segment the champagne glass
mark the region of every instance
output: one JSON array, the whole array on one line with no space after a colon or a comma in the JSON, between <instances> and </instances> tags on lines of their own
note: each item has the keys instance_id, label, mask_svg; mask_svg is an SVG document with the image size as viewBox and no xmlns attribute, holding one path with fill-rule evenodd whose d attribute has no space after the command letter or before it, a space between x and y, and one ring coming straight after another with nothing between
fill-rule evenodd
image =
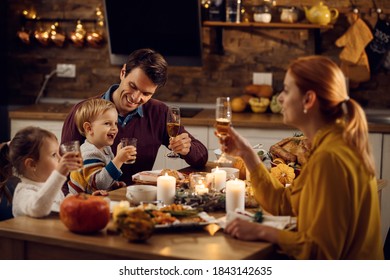
<instances>
[{"instance_id":1,"label":"champagne glass","mask_svg":"<svg viewBox=\"0 0 390 280\"><path fill-rule=\"evenodd\" d=\"M227 131L229 126L230 126L232 114L230 102L230 97L218 97L216 100L216 122L215 126L217 135L223 142L227 135L228 135ZM231 163L232 161L227 158L225 153L223 152L216 162L219 164L227 163Z\"/></svg>"},{"instance_id":2,"label":"champagne glass","mask_svg":"<svg viewBox=\"0 0 390 280\"><path fill-rule=\"evenodd\" d=\"M173 138L177 136L179 132L180 124L180 109L179 107L171 106L168 111L167 120L167 131L170 138ZM171 151L165 155L168 157L171 158L180 158L179 154L175 153L174 151Z\"/></svg>"}]
</instances>

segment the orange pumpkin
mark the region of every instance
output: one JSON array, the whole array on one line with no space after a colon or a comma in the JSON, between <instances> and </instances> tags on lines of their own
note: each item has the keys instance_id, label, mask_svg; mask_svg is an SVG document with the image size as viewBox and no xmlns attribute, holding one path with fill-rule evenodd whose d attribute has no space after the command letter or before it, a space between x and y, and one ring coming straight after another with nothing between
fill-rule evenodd
<instances>
[{"instance_id":1,"label":"orange pumpkin","mask_svg":"<svg viewBox=\"0 0 390 280\"><path fill-rule=\"evenodd\" d=\"M110 219L110 214L109 203L101 197L84 194L79 194L66 197L61 204L60 209L60 219L63 223L70 231L78 233L92 233L103 229L108 223Z\"/></svg>"}]
</instances>

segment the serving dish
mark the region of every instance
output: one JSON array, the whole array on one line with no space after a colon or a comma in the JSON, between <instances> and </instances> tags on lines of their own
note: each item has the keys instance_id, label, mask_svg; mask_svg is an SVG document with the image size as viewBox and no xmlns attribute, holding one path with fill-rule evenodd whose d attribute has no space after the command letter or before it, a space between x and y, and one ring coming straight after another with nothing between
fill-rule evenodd
<instances>
[{"instance_id":1,"label":"serving dish","mask_svg":"<svg viewBox=\"0 0 390 280\"><path fill-rule=\"evenodd\" d=\"M153 185L157 185L157 178L163 170L152 170L150 171L145 171L139 172L133 175L132 178L133 182L138 183L136 184ZM184 182L186 179L185 175L182 173L177 171L177 174L179 178L180 179L176 180L176 184L178 185Z\"/></svg>"}]
</instances>

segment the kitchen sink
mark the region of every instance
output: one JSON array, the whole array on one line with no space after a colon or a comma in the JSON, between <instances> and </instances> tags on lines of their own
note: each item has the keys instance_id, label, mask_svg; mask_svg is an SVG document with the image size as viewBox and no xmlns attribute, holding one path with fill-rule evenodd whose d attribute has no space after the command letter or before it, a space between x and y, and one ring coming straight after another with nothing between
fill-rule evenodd
<instances>
[{"instance_id":1,"label":"kitchen sink","mask_svg":"<svg viewBox=\"0 0 390 280\"><path fill-rule=\"evenodd\" d=\"M367 121L370 123L386 124L390 124L390 115L389 113L383 114L373 114L369 113L371 114L366 114Z\"/></svg>"}]
</instances>

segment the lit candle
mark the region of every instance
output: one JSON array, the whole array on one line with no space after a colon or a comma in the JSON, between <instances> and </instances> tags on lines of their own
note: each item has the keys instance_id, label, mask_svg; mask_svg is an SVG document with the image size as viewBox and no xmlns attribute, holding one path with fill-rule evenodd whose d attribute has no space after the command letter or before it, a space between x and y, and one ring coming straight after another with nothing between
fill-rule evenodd
<instances>
[{"instance_id":1,"label":"lit candle","mask_svg":"<svg viewBox=\"0 0 390 280\"><path fill-rule=\"evenodd\" d=\"M226 184L226 212L233 211L234 211L238 208L241 212L245 210L245 182L236 178L235 180L229 180Z\"/></svg>"},{"instance_id":2,"label":"lit candle","mask_svg":"<svg viewBox=\"0 0 390 280\"><path fill-rule=\"evenodd\" d=\"M166 205L172 204L174 201L176 190L176 181L175 177L171 176L169 176L166 172L165 175L157 177L157 200L160 200Z\"/></svg>"},{"instance_id":3,"label":"lit candle","mask_svg":"<svg viewBox=\"0 0 390 280\"><path fill-rule=\"evenodd\" d=\"M220 191L221 189L225 188L226 184L226 177L227 175L225 170L220 170L217 166L213 173L214 175L214 186L216 190L216 191Z\"/></svg>"},{"instance_id":4,"label":"lit candle","mask_svg":"<svg viewBox=\"0 0 390 280\"><path fill-rule=\"evenodd\" d=\"M199 195L200 195L208 193L208 191L209 191L207 187L206 188L202 181L199 181L198 184L195 185L195 192Z\"/></svg>"}]
</instances>

